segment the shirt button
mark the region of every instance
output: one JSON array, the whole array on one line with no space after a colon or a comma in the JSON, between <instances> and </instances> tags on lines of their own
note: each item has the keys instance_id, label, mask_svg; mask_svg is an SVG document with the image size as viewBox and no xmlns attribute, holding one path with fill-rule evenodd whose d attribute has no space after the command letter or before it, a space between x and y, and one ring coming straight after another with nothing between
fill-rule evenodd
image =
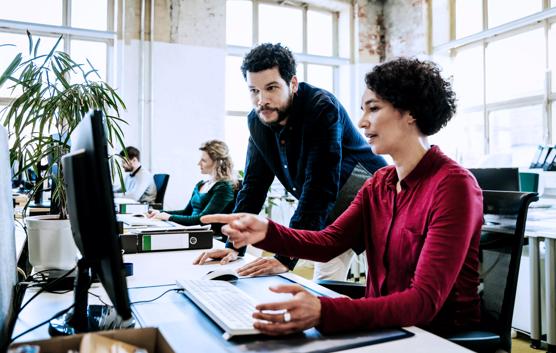
<instances>
[{"instance_id":1,"label":"shirt button","mask_svg":"<svg viewBox=\"0 0 556 353\"><path fill-rule=\"evenodd\" d=\"M296 188L294 187L291 189L294 191L296 191Z\"/></svg>"},{"instance_id":2,"label":"shirt button","mask_svg":"<svg viewBox=\"0 0 556 353\"><path fill-rule=\"evenodd\" d=\"M283 168L288 169L288 166L286 165L283 166L285 167Z\"/></svg>"},{"instance_id":3,"label":"shirt button","mask_svg":"<svg viewBox=\"0 0 556 353\"><path fill-rule=\"evenodd\" d=\"M280 142L283 146L286 142L285 140L280 140Z\"/></svg>"}]
</instances>

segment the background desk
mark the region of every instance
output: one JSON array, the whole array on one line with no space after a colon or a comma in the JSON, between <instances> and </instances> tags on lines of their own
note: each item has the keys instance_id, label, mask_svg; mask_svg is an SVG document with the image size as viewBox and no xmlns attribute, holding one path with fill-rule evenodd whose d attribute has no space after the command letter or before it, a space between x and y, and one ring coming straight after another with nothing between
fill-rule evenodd
<instances>
[{"instance_id":1,"label":"background desk","mask_svg":"<svg viewBox=\"0 0 556 353\"><path fill-rule=\"evenodd\" d=\"M530 282L531 294L531 339L534 345L540 348L541 328L541 300L540 241L544 239L545 247L545 269L544 274L545 284L547 341L550 352L556 352L556 200L552 200L553 205L549 208L530 208L528 215L525 234L529 239Z\"/></svg>"},{"instance_id":2,"label":"background desk","mask_svg":"<svg viewBox=\"0 0 556 353\"><path fill-rule=\"evenodd\" d=\"M130 295L132 301L147 299L152 299L175 285L175 278L198 278L209 270L222 266L218 264L195 266L191 264L194 258L200 254L201 250L190 250L188 251L147 253L124 255L124 261L134 263L134 276L128 278L128 283ZM406 352L410 346L412 352L428 352L433 353L456 352L470 352L465 349L439 337L415 327L405 328L416 335L412 337L351 350L348 352ZM73 293L68 293L61 295L45 293L39 296L20 314L14 334L15 335L44 320L70 305L73 300ZM159 311L162 306L155 305L168 301L175 300L179 296L179 300L187 300L176 293L170 293L149 305L160 319L160 328L172 340L186 337L180 333L186 333L192 328L171 322L164 323L164 316L171 314ZM337 294L293 274L287 274L287 277L320 293L333 295ZM26 340L43 339L48 337L47 327L44 326L22 337L21 341ZM254 258L247 255L247 258L224 266L236 269ZM109 301L103 289L97 285L91 291L101 296L104 301ZM192 351L187 347L181 347L177 346L175 351ZM31 290L23 301L26 302L33 293ZM95 303L99 301L90 295L90 302ZM140 309L141 313L140 322L145 316L145 311ZM133 306L134 312L138 312L137 307L141 303ZM204 320L212 325L209 319L205 317Z\"/></svg>"}]
</instances>

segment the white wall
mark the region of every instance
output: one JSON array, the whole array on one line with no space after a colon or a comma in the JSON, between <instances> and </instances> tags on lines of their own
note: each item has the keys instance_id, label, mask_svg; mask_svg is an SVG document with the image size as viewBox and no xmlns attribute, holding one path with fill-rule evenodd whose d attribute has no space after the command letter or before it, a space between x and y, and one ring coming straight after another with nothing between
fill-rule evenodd
<instances>
[{"instance_id":1,"label":"white wall","mask_svg":"<svg viewBox=\"0 0 556 353\"><path fill-rule=\"evenodd\" d=\"M120 89L128 109L124 116L130 124L124 128L126 144L134 145L140 148L145 155L144 159L153 173L164 173L171 174L165 200L165 208L170 209L183 208L190 197L192 188L201 177L197 164L200 153L198 149L202 142L215 138L224 139L224 85L225 51L221 49L171 43L155 42L153 46L153 111L151 132L147 112L143 126L145 130L143 144L140 137L141 125L139 118L139 41L131 41L124 46L125 54L121 69L124 72ZM148 156L150 146L150 162Z\"/></svg>"}]
</instances>

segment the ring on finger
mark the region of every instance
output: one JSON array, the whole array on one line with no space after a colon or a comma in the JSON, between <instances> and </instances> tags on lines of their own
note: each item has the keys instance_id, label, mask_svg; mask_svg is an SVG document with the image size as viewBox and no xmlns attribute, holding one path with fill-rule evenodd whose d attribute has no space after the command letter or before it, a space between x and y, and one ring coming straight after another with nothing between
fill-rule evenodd
<instances>
[{"instance_id":1,"label":"ring on finger","mask_svg":"<svg viewBox=\"0 0 556 353\"><path fill-rule=\"evenodd\" d=\"M291 315L290 313L286 311L283 316L284 323L285 321L286 323L291 321Z\"/></svg>"}]
</instances>

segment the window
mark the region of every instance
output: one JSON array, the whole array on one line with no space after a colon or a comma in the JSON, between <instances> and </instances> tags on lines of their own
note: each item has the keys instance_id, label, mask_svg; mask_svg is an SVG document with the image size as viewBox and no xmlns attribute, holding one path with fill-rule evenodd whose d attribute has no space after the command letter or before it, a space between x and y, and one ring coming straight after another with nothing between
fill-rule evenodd
<instances>
[{"instance_id":1,"label":"window","mask_svg":"<svg viewBox=\"0 0 556 353\"><path fill-rule=\"evenodd\" d=\"M228 0L226 4L226 43L229 45L250 46L253 41L252 37L253 33L252 26L252 16L253 12L252 7L252 2L248 0Z\"/></svg>"},{"instance_id":2,"label":"window","mask_svg":"<svg viewBox=\"0 0 556 353\"><path fill-rule=\"evenodd\" d=\"M544 82L544 76L545 68L544 59L545 55L544 44L544 36L543 29L539 28L534 30L512 36L506 39L497 40L488 44L486 48L486 92L487 102L492 102L504 100L542 93Z\"/></svg>"},{"instance_id":3,"label":"window","mask_svg":"<svg viewBox=\"0 0 556 353\"><path fill-rule=\"evenodd\" d=\"M348 36L344 42L349 43L349 22L344 19L349 17L349 5L345 5L346 11L342 14L328 9L286 1L262 0L226 0L226 36L228 51L226 62L226 108L227 114L225 128L226 141L230 144L231 154L237 169L243 169L249 133L246 124L245 118L252 108L249 93L240 69L244 56L253 46L263 43L280 43L286 46L294 53L297 63L296 74L299 81L304 81L337 94L340 85L337 81L339 66L344 63L349 64L349 59L339 57L339 37L346 32ZM342 31L341 22L346 28ZM340 52L350 52L348 49Z\"/></svg>"},{"instance_id":4,"label":"window","mask_svg":"<svg viewBox=\"0 0 556 353\"><path fill-rule=\"evenodd\" d=\"M275 43L279 42L286 46L293 52L303 52L303 13L300 8L285 6L279 6L267 4L259 4L259 43L264 43L266 42ZM277 23L281 25L277 29Z\"/></svg>"},{"instance_id":5,"label":"window","mask_svg":"<svg viewBox=\"0 0 556 353\"><path fill-rule=\"evenodd\" d=\"M5 1L2 5L2 13L1 18L14 21L27 22L59 26L63 25L62 17L63 13L62 8L63 0L51 0L47 1L41 0L22 0L20 1Z\"/></svg>"},{"instance_id":6,"label":"window","mask_svg":"<svg viewBox=\"0 0 556 353\"><path fill-rule=\"evenodd\" d=\"M543 140L543 114L541 105L532 106L494 111L489 114L489 126L490 154L505 154L511 156L512 166L516 167L525 166L529 164L534 154L539 142Z\"/></svg>"},{"instance_id":7,"label":"window","mask_svg":"<svg viewBox=\"0 0 556 353\"><path fill-rule=\"evenodd\" d=\"M532 14L542 10L542 1L538 0L488 0L488 27L491 28Z\"/></svg>"},{"instance_id":8,"label":"window","mask_svg":"<svg viewBox=\"0 0 556 353\"><path fill-rule=\"evenodd\" d=\"M23 0L8 2L2 5L2 12L0 22L0 44L14 44L10 46L0 47L0 71L4 70L18 52L29 53L28 40L25 28L29 28L35 42L40 39L38 54L47 54L52 48L61 35L62 39L56 50L69 52L72 57L77 63L84 64L83 69L87 71L91 71L87 59L98 72L98 76L92 72L88 77L92 80L102 80L110 82L110 69L112 65L110 52L114 45L115 33L108 31L111 27L108 20L109 16L109 8L113 7L112 0L96 0L92 2L85 0L74 0L70 1L54 0L45 1L39 0ZM10 99L19 93L10 91L8 81L0 90L0 101L8 103ZM64 13L70 13L64 19ZM26 26L21 26L21 21Z\"/></svg>"},{"instance_id":9,"label":"window","mask_svg":"<svg viewBox=\"0 0 556 353\"><path fill-rule=\"evenodd\" d=\"M537 145L556 143L556 123L554 107L556 96L555 74L556 60L556 17L548 8L555 3L539 0L456 0L446 7L446 0L433 0L433 13L444 10L443 16L448 16L454 32L448 42L434 42L434 60L441 63L447 76L452 75L458 101L458 114L450 124L456 127L442 132L434 138L445 144L448 153L466 166L479 166L488 154L506 156L498 160L504 160L507 166L528 167ZM432 18L434 39L442 35L434 33L440 29L433 26L439 20ZM452 58L446 63L446 56Z\"/></svg>"},{"instance_id":10,"label":"window","mask_svg":"<svg viewBox=\"0 0 556 353\"><path fill-rule=\"evenodd\" d=\"M548 44L549 46L549 69L551 72L552 92L556 92L556 24L552 24L550 28Z\"/></svg>"},{"instance_id":11,"label":"window","mask_svg":"<svg viewBox=\"0 0 556 353\"><path fill-rule=\"evenodd\" d=\"M460 38L479 32L483 29L483 7L482 0L456 0L456 38Z\"/></svg>"}]
</instances>

